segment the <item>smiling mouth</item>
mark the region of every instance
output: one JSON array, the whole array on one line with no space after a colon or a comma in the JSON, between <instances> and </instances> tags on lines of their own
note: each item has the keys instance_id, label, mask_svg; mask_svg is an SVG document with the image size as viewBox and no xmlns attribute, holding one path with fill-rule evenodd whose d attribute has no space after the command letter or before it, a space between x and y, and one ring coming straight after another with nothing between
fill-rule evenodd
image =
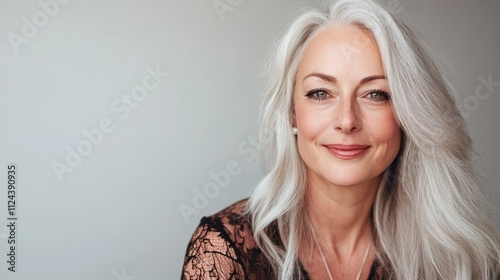
<instances>
[{"instance_id":1,"label":"smiling mouth","mask_svg":"<svg viewBox=\"0 0 500 280\"><path fill-rule=\"evenodd\" d=\"M335 157L340 159L347 160L358 158L365 154L370 147L371 146L365 145L348 145L334 144L332 145L324 145L330 153L331 154Z\"/></svg>"}]
</instances>

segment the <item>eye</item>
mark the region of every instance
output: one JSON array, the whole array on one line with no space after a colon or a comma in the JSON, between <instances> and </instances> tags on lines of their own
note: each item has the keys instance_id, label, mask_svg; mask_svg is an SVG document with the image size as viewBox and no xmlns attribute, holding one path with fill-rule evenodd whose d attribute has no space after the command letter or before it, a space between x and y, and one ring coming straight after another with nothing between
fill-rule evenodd
<instances>
[{"instance_id":1,"label":"eye","mask_svg":"<svg viewBox=\"0 0 500 280\"><path fill-rule=\"evenodd\" d=\"M328 98L330 95L326 90L322 89L314 89L307 92L306 97L309 99L320 101Z\"/></svg>"},{"instance_id":2,"label":"eye","mask_svg":"<svg viewBox=\"0 0 500 280\"><path fill-rule=\"evenodd\" d=\"M373 100L376 101L385 101L390 99L389 93L385 91L381 90L371 90L367 95L368 98Z\"/></svg>"}]
</instances>

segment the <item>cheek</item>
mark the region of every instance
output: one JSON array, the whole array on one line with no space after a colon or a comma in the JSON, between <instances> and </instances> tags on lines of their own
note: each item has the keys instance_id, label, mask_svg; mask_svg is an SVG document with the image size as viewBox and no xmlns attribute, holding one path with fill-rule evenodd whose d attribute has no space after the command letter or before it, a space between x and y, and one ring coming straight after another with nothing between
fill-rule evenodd
<instances>
[{"instance_id":1,"label":"cheek","mask_svg":"<svg viewBox=\"0 0 500 280\"><path fill-rule=\"evenodd\" d=\"M329 124L331 124L331 120L328 119L325 113L318 110L314 110L305 106L301 105L295 107L295 125L298 129L300 131L298 137L303 138L307 140L311 140L317 137L328 128Z\"/></svg>"},{"instance_id":2,"label":"cheek","mask_svg":"<svg viewBox=\"0 0 500 280\"><path fill-rule=\"evenodd\" d=\"M388 149L392 150L399 151L401 138L401 130L396 120L394 115L391 110L387 110L383 112L377 112L377 114L372 114L369 122L366 122L366 127L370 132L375 141L382 145L386 145Z\"/></svg>"},{"instance_id":3,"label":"cheek","mask_svg":"<svg viewBox=\"0 0 500 280\"><path fill-rule=\"evenodd\" d=\"M307 166L309 166L318 160L315 156L314 148L314 144L317 140L319 136L324 129L324 123L318 115L318 112L314 112L309 107L309 109L302 104L295 106L295 125L298 129L297 140L297 145L300 156Z\"/></svg>"}]
</instances>

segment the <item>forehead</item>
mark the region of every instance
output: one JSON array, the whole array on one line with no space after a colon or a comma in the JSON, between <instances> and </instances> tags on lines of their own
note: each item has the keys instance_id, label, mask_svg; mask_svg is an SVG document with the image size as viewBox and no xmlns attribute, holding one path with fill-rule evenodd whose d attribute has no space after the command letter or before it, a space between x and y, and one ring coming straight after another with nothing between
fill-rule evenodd
<instances>
[{"instance_id":1,"label":"forehead","mask_svg":"<svg viewBox=\"0 0 500 280\"><path fill-rule=\"evenodd\" d=\"M337 75L346 71L356 71L366 75L383 74L383 67L378 47L375 40L369 31L357 25L331 25L323 29L312 37L306 46L301 57L297 74L307 75L307 72L321 72L333 75Z\"/></svg>"}]
</instances>

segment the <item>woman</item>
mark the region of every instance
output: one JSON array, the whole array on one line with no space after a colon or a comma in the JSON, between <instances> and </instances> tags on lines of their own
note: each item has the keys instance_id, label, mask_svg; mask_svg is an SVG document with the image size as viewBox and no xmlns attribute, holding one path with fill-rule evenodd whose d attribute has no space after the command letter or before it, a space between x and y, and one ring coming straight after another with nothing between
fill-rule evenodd
<instances>
[{"instance_id":1,"label":"woman","mask_svg":"<svg viewBox=\"0 0 500 280\"><path fill-rule=\"evenodd\" d=\"M210 217L203 218L188 247L184 264L182 279L359 279L499 279L500 263L499 237L488 217L487 203L478 186L471 164L471 142L446 80L413 31L375 1L341 0L324 10L309 10L302 13L293 23L277 46L267 69L268 85L263 111L262 132L272 132L272 137L263 154L267 165L267 174L256 188L249 199L240 201Z\"/></svg>"}]
</instances>

